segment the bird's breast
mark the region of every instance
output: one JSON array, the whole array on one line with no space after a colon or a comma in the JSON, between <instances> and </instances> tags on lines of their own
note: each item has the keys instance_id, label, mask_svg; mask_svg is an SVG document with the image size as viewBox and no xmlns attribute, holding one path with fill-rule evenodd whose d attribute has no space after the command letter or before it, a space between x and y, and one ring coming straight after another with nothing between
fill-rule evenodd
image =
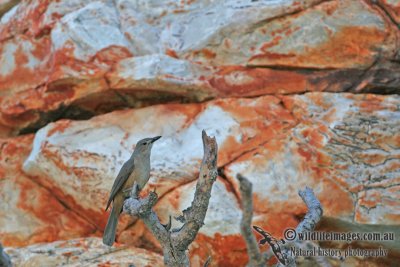
<instances>
[{"instance_id":1,"label":"bird's breast","mask_svg":"<svg viewBox=\"0 0 400 267\"><path fill-rule=\"evenodd\" d=\"M140 190L144 188L150 177L150 167L145 166L141 165L143 166L138 165L140 166L135 166L135 168L128 179L124 186L126 188L130 188L134 185L135 180L138 185Z\"/></svg>"}]
</instances>

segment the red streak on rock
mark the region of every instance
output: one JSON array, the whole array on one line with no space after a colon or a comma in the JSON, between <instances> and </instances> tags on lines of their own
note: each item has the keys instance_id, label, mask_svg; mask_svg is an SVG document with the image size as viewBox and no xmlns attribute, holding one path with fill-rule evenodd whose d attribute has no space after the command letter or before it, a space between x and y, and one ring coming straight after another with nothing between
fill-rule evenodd
<instances>
[{"instance_id":1,"label":"red streak on rock","mask_svg":"<svg viewBox=\"0 0 400 267\"><path fill-rule=\"evenodd\" d=\"M305 147L299 147L297 151L300 155L306 159L306 161L310 161L312 157L312 155L311 151L310 151Z\"/></svg>"},{"instance_id":2,"label":"red streak on rock","mask_svg":"<svg viewBox=\"0 0 400 267\"><path fill-rule=\"evenodd\" d=\"M227 96L255 96L269 94L281 94L301 92L305 91L307 82L306 76L292 71L275 70L262 68L249 68L237 66L228 66L226 67L221 67L219 71L215 73L209 82L220 94Z\"/></svg>"},{"instance_id":3,"label":"red streak on rock","mask_svg":"<svg viewBox=\"0 0 400 267\"><path fill-rule=\"evenodd\" d=\"M321 10L325 12L328 16L330 16L338 9L339 5L339 3L335 1L332 2L328 4L330 5L324 5L325 8L321 8Z\"/></svg>"},{"instance_id":4,"label":"red streak on rock","mask_svg":"<svg viewBox=\"0 0 400 267\"><path fill-rule=\"evenodd\" d=\"M204 56L207 59L214 59L216 57L216 53L209 49L205 48L197 51L193 51L193 55L196 57L200 56Z\"/></svg>"},{"instance_id":5,"label":"red streak on rock","mask_svg":"<svg viewBox=\"0 0 400 267\"><path fill-rule=\"evenodd\" d=\"M28 219L34 221L36 225L30 225L29 228L32 232L28 237L18 232L4 233L0 228L0 241L7 246L22 246L34 243L43 242L49 242L57 240L74 238L91 234L95 229L93 226L63 206L54 196L51 192L40 186L35 182L40 178L36 177L27 177L22 170L22 165L31 150L34 135L27 135L10 139L2 139L0 146L2 149L0 155L0 167L1 177L4 183L12 183L12 186L18 188L16 192L17 204L14 211L19 213L23 213ZM22 220L19 224L24 225Z\"/></svg>"},{"instance_id":6,"label":"red streak on rock","mask_svg":"<svg viewBox=\"0 0 400 267\"><path fill-rule=\"evenodd\" d=\"M105 63L109 65L110 65L114 64L123 59L134 56L133 55L126 47L119 46L114 45L104 48L96 53L96 55L90 60L92 61L96 61Z\"/></svg>"},{"instance_id":7,"label":"red streak on rock","mask_svg":"<svg viewBox=\"0 0 400 267\"><path fill-rule=\"evenodd\" d=\"M324 43L316 47L306 47L306 53L293 51L286 53L277 53L264 49L263 53L257 54L250 58L249 64L254 65L273 65L295 67L305 67L309 66L325 68L343 68L364 66L369 65L376 56L376 48L380 46L384 41L387 35L386 33L378 29L361 26L350 26L343 27L341 31L335 34ZM267 42L266 46L270 45Z\"/></svg>"},{"instance_id":8,"label":"red streak on rock","mask_svg":"<svg viewBox=\"0 0 400 267\"><path fill-rule=\"evenodd\" d=\"M195 256L205 261L211 253L213 265L218 266L245 266L248 260L245 243L243 239L240 234L234 235L226 235L224 236L218 233L217 233L212 237L207 236L203 234L199 233L189 251L191 260ZM200 262L201 267L205 262Z\"/></svg>"},{"instance_id":9,"label":"red streak on rock","mask_svg":"<svg viewBox=\"0 0 400 267\"><path fill-rule=\"evenodd\" d=\"M400 3L399 1L381 0L378 2L382 2L382 3L386 8L387 11L395 21L399 24L400 24Z\"/></svg>"},{"instance_id":10,"label":"red streak on rock","mask_svg":"<svg viewBox=\"0 0 400 267\"><path fill-rule=\"evenodd\" d=\"M262 47L259 49L265 53L268 53L267 49L272 47L278 45L280 41L282 38L282 36L277 36L275 37L274 37L272 41L264 44L263 43Z\"/></svg>"},{"instance_id":11,"label":"red streak on rock","mask_svg":"<svg viewBox=\"0 0 400 267\"><path fill-rule=\"evenodd\" d=\"M165 51L166 55L167 55L174 58L179 59L179 57L175 50L171 49L166 49L166 53Z\"/></svg>"},{"instance_id":12,"label":"red streak on rock","mask_svg":"<svg viewBox=\"0 0 400 267\"><path fill-rule=\"evenodd\" d=\"M47 136L48 137L52 136L55 133L63 133L70 125L71 121L69 120L60 120L55 123L53 127L48 131Z\"/></svg>"}]
</instances>

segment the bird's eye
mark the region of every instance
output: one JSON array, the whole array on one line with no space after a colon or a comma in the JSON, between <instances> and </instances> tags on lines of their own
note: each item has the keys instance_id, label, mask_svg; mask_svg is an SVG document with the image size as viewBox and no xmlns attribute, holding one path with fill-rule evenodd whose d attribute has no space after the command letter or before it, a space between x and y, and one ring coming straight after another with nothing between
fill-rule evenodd
<instances>
[{"instance_id":1,"label":"bird's eye","mask_svg":"<svg viewBox=\"0 0 400 267\"><path fill-rule=\"evenodd\" d=\"M147 145L147 142L144 142L143 145Z\"/></svg>"}]
</instances>

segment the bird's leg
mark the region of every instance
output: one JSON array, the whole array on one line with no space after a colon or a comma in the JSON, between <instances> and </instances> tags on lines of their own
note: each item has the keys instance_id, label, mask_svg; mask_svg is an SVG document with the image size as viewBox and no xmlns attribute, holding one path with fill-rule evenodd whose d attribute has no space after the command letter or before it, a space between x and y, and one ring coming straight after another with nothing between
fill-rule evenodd
<instances>
[{"instance_id":1,"label":"bird's leg","mask_svg":"<svg viewBox=\"0 0 400 267\"><path fill-rule=\"evenodd\" d=\"M139 187L137 183L135 181L132 187L133 188L127 188L123 190L124 197L126 198L131 197L137 199L138 199Z\"/></svg>"},{"instance_id":2,"label":"bird's leg","mask_svg":"<svg viewBox=\"0 0 400 267\"><path fill-rule=\"evenodd\" d=\"M131 197L137 199L139 198L139 187L137 183L135 182L134 182L131 193L130 194Z\"/></svg>"}]
</instances>

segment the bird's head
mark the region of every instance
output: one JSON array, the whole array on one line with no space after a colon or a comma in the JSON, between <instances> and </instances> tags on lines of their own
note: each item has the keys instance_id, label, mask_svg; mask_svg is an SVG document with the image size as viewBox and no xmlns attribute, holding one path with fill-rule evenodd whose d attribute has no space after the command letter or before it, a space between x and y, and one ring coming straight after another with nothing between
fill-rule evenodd
<instances>
[{"instance_id":1,"label":"bird's head","mask_svg":"<svg viewBox=\"0 0 400 267\"><path fill-rule=\"evenodd\" d=\"M137 142L136 146L135 147L134 154L150 154L151 150L152 147L154 142L161 138L161 136L155 136L157 137L149 138L145 138Z\"/></svg>"}]
</instances>

